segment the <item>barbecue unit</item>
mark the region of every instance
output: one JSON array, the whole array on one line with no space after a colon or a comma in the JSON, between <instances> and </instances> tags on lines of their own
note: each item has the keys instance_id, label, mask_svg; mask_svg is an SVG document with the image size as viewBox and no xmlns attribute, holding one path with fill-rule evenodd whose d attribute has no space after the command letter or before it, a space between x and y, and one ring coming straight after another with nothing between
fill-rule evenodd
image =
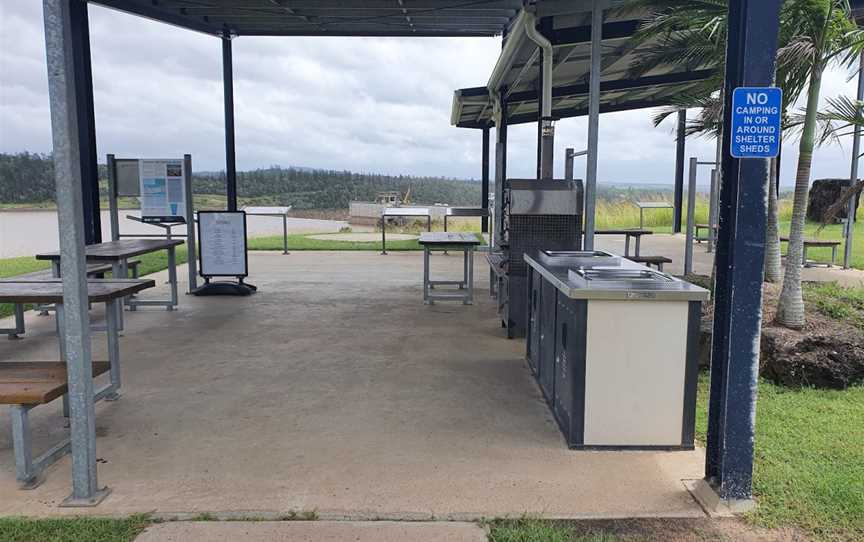
<instances>
[{"instance_id":1,"label":"barbecue unit","mask_svg":"<svg viewBox=\"0 0 864 542\"><path fill-rule=\"evenodd\" d=\"M536 250L580 250L582 243L583 190L582 180L557 180L509 179L504 190L498 250L488 255L495 282L493 286L497 294L499 315L509 338L522 337L526 335L528 287L527 277L528 268L523 258L524 253Z\"/></svg>"}]
</instances>

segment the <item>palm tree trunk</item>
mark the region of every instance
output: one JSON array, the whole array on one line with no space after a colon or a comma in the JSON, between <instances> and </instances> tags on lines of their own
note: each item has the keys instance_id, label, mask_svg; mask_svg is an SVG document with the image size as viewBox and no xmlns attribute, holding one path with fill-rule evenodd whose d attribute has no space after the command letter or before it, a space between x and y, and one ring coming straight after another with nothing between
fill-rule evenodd
<instances>
[{"instance_id":1,"label":"palm tree trunk","mask_svg":"<svg viewBox=\"0 0 864 542\"><path fill-rule=\"evenodd\" d=\"M776 158L771 161L771 173L768 180L769 185L768 190L768 211L766 229L765 272L764 280L767 282L776 283L781 281L782 275L781 259L779 235L779 216L777 185L777 179L779 176L779 162Z\"/></svg>"},{"instance_id":2,"label":"palm tree trunk","mask_svg":"<svg viewBox=\"0 0 864 542\"><path fill-rule=\"evenodd\" d=\"M776 315L776 323L791 328L802 328L805 323L805 315L801 282L801 271L803 255L803 242L809 184L815 138L814 138L823 65L821 61L815 60L811 70L805 119L799 147L799 154L795 185L791 225L784 278Z\"/></svg>"}]
</instances>

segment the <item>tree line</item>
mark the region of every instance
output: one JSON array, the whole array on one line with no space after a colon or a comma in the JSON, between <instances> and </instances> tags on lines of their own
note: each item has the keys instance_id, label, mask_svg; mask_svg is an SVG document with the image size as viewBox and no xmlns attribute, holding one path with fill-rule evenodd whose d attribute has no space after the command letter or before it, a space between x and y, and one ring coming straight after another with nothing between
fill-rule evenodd
<instances>
[{"instance_id":1,"label":"tree line","mask_svg":"<svg viewBox=\"0 0 864 542\"><path fill-rule=\"evenodd\" d=\"M427 203L446 203L452 205L478 205L480 201L480 182L427 176L391 175L345 171L270 166L266 168L237 172L238 195L259 204L291 205L296 209L328 209L347 208L350 200L373 201L378 192L387 191L410 192L411 201ZM0 153L0 202L8 204L37 204L55 200L55 192L52 157L47 154L23 152L14 154ZM223 195L226 191L226 172L193 172L193 193ZM104 193L107 186L107 168L103 165L99 165L100 185Z\"/></svg>"}]
</instances>

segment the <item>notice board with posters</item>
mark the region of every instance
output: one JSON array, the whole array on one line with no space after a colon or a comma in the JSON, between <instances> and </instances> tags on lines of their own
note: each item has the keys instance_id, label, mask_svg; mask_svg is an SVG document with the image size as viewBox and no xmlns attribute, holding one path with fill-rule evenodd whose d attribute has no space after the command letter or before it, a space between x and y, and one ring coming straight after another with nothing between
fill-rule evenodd
<instances>
[{"instance_id":1,"label":"notice board with posters","mask_svg":"<svg viewBox=\"0 0 864 542\"><path fill-rule=\"evenodd\" d=\"M205 277L223 276L244 277L248 276L248 261L246 241L246 214L242 211L199 211L198 216L198 227L200 259L200 274Z\"/></svg>"},{"instance_id":2,"label":"notice board with posters","mask_svg":"<svg viewBox=\"0 0 864 542\"><path fill-rule=\"evenodd\" d=\"M182 159L140 159L139 164L139 170L141 217L144 222L186 222L186 197L184 163Z\"/></svg>"}]
</instances>

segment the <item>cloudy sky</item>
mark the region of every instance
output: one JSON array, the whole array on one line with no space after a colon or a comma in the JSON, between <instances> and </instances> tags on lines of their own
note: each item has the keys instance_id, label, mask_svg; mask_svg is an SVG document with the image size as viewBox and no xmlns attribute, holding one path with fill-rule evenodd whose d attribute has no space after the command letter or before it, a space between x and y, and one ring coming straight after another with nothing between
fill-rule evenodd
<instances>
[{"instance_id":1,"label":"cloudy sky","mask_svg":"<svg viewBox=\"0 0 864 542\"><path fill-rule=\"evenodd\" d=\"M366 171L479 178L480 132L449 126L452 91L459 87L484 85L500 50L500 39L273 38L241 37L234 42L236 129L238 168L249 169L273 164ZM132 157L169 157L191 152L196 170L224 169L224 154L220 40L91 5L90 12L98 150L101 162L107 153ZM0 152L49 152L51 147L41 3L36 0L0 0ZM599 181L671 183L674 175L673 124L655 129L650 123L651 109L601 116ZM532 176L535 168L535 124L510 128L508 172L511 176ZM812 178L848 176L851 143L817 151ZM560 121L556 136L556 174L563 174L563 147L585 148L587 124L583 118ZM833 70L825 76L823 96L854 95L854 84L845 71ZM797 153L793 142L784 151L783 184L792 184ZM688 142L688 156L713 157L713 141L697 139ZM577 159L577 173L584 170L584 159Z\"/></svg>"}]
</instances>

